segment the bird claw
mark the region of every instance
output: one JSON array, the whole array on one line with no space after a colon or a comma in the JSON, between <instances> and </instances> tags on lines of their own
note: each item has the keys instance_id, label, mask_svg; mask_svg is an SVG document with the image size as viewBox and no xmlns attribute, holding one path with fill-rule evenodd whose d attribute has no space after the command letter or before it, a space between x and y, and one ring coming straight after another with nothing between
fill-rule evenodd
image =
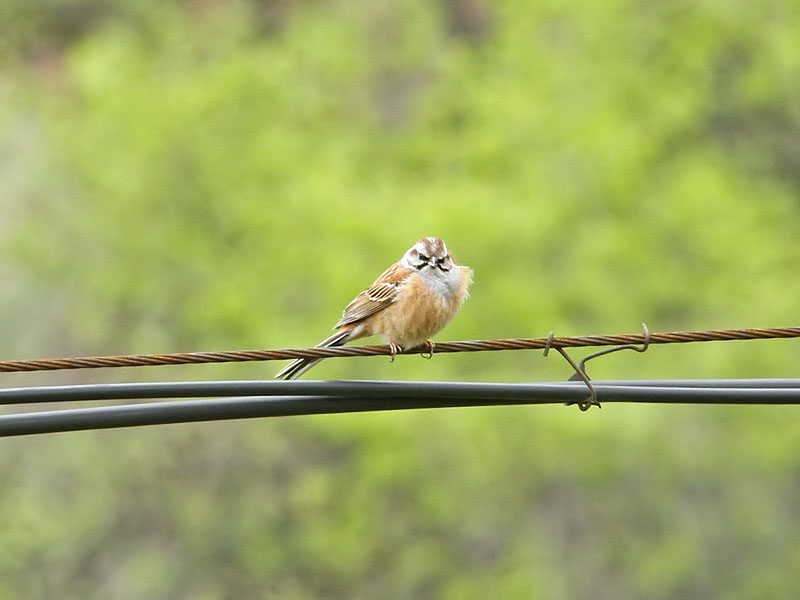
<instances>
[{"instance_id":1,"label":"bird claw","mask_svg":"<svg viewBox=\"0 0 800 600\"><path fill-rule=\"evenodd\" d=\"M390 348L390 355L391 357L390 362L393 362L395 360L395 356L402 351L402 347L396 344L392 343L389 344Z\"/></svg>"},{"instance_id":2,"label":"bird claw","mask_svg":"<svg viewBox=\"0 0 800 600\"><path fill-rule=\"evenodd\" d=\"M422 353L419 355L426 359L431 359L434 353L435 349L435 342L429 339L425 340L425 345L429 351L426 353Z\"/></svg>"}]
</instances>

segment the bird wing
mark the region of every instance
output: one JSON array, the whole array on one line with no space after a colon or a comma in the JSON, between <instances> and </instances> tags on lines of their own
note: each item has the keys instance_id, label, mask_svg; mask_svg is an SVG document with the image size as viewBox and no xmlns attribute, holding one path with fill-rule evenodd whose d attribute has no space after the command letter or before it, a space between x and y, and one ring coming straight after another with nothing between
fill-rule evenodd
<instances>
[{"instance_id":1,"label":"bird wing","mask_svg":"<svg viewBox=\"0 0 800 600\"><path fill-rule=\"evenodd\" d=\"M395 301L400 287L413 271L396 262L388 269L369 287L348 304L335 328L339 328L362 320L384 309Z\"/></svg>"}]
</instances>

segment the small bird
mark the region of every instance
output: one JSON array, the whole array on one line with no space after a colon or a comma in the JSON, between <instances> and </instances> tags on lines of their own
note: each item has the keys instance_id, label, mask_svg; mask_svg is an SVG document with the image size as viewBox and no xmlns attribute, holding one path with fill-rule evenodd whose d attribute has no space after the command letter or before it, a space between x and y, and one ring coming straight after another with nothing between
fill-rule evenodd
<instances>
[{"instance_id":1,"label":"small bird","mask_svg":"<svg viewBox=\"0 0 800 600\"><path fill-rule=\"evenodd\" d=\"M401 350L426 344L432 353L434 344L429 338L442 329L458 311L468 296L468 289L472 281L472 269L455 263L443 240L437 237L425 237L412 246L399 261L391 266L370 286L351 301L344 310L341 318L335 325L336 332L316 347L334 347L362 337L377 335L392 347L392 356ZM321 358L302 358L294 361L277 374L276 378L295 379L322 360Z\"/></svg>"}]
</instances>

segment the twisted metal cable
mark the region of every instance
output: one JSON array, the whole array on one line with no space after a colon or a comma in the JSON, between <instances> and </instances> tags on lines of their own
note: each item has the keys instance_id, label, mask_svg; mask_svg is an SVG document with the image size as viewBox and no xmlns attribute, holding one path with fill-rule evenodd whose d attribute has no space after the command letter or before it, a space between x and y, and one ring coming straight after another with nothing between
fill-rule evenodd
<instances>
[{"instance_id":1,"label":"twisted metal cable","mask_svg":"<svg viewBox=\"0 0 800 600\"><path fill-rule=\"evenodd\" d=\"M387 345L367 345L318 348L206 352L66 358L35 360L18 360L0 361L0 372L11 372L146 366L284 360L300 358L318 358L392 355L392 349ZM435 343L435 353L443 353L581 347L613 346L631 344L663 344L720 341L787 338L800 338L800 327L761 328L650 333L625 334L506 339L440 342ZM413 354L429 351L426 346L402 350L401 354Z\"/></svg>"}]
</instances>

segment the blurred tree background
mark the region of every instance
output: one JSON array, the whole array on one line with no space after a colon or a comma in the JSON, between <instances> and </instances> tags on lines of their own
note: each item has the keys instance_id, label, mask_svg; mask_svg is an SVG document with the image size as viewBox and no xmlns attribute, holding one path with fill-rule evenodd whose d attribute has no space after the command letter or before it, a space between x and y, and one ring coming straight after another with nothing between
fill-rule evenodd
<instances>
[{"instance_id":1,"label":"blurred tree background","mask_svg":"<svg viewBox=\"0 0 800 600\"><path fill-rule=\"evenodd\" d=\"M346 303L422 235L443 236L460 261L476 269L472 297L439 340L634 332L644 320L652 330L794 325L800 296L800 21L797 3L616 0L575 3L471 0L239 1L5 0L0 7L0 321L4 358L306 346L325 338ZM800 408L612 406L585 414L562 407L509 407L256 420L5 439L0 454L0 598L546 598L790 598L800 586ZM651 348L646 354L620 353L592 364L594 378L796 376L800 350L796 340ZM571 374L561 359L518 352L474 355L328 360L314 370L312 378L465 379L487 381L559 380ZM2 387L49 383L172 379L269 378L281 365L261 364L2 376Z\"/></svg>"}]
</instances>

